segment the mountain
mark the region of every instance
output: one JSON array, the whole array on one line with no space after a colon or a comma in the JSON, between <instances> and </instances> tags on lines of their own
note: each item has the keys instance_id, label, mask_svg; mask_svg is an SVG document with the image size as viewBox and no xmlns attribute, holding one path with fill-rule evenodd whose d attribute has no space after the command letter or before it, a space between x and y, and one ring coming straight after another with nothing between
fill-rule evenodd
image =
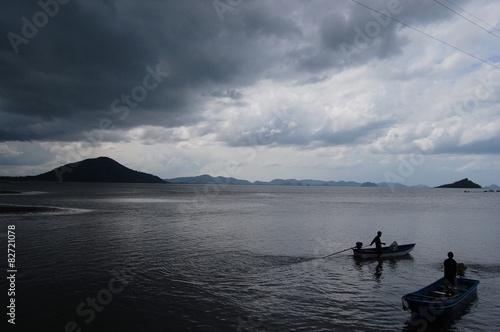
<instances>
[{"instance_id":1,"label":"mountain","mask_svg":"<svg viewBox=\"0 0 500 332\"><path fill-rule=\"evenodd\" d=\"M100 157L92 159L87 159L79 162L67 164L45 173L34 176L18 177L0 177L1 181L39 181L62 182L99 182L122 183L165 183L165 181L158 177L153 175L137 171L130 169L107 157Z\"/></svg>"},{"instance_id":2,"label":"mountain","mask_svg":"<svg viewBox=\"0 0 500 332\"><path fill-rule=\"evenodd\" d=\"M154 175L137 171L130 169L107 157L98 157L64 165L51 171L34 176L8 177L4 176L0 176L0 181L38 181L61 182L99 182L122 183L163 183L196 184L239 185L268 185L291 186L325 186L348 187L377 187L406 188L410 187L417 188L429 188L425 185L407 186L399 183L389 182L374 183L370 182L360 183L352 181L329 181L306 179L301 180L293 179L275 179L271 181L258 181L252 182L231 177L213 177L207 174L191 177L180 177L164 180ZM451 184L442 185L436 188L482 188L466 178ZM495 189L500 188L493 184L484 188Z\"/></svg>"},{"instance_id":3,"label":"mountain","mask_svg":"<svg viewBox=\"0 0 500 332\"><path fill-rule=\"evenodd\" d=\"M481 186L471 181L467 178L455 182L454 183L442 185L435 188L481 188Z\"/></svg>"},{"instance_id":4,"label":"mountain","mask_svg":"<svg viewBox=\"0 0 500 332\"><path fill-rule=\"evenodd\" d=\"M498 189L496 190L500 189L500 186L499 186L495 184L492 184L489 186L484 187L484 189Z\"/></svg>"},{"instance_id":5,"label":"mountain","mask_svg":"<svg viewBox=\"0 0 500 332\"><path fill-rule=\"evenodd\" d=\"M359 187L360 183L349 181L341 181L337 182L333 181L326 181L306 179L307 180L285 179L275 179L271 181L258 181L252 182L245 180L241 180L230 177L214 177L204 174L204 175L189 177L181 177L166 179L164 180L170 183L189 184L209 184L232 185L269 185L292 186L344 186Z\"/></svg>"},{"instance_id":6,"label":"mountain","mask_svg":"<svg viewBox=\"0 0 500 332\"><path fill-rule=\"evenodd\" d=\"M409 187L398 183L388 182L376 183L366 182L362 184L354 181L327 181L307 179L300 180L294 179L276 179L269 181L260 181L250 182L246 180L240 180L230 177L214 177L205 174L200 176L188 177L179 177L164 180L170 183L189 184L208 184L231 185L265 185L270 186L274 185L283 186L324 186L347 187L379 187L402 188L407 188ZM425 184L411 187L428 188Z\"/></svg>"}]
</instances>

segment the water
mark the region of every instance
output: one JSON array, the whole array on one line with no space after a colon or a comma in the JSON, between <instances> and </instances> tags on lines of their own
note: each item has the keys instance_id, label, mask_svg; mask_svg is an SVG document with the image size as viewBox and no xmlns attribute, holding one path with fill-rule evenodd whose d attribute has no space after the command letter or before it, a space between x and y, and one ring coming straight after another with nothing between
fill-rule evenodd
<instances>
[{"instance_id":1,"label":"water","mask_svg":"<svg viewBox=\"0 0 500 332\"><path fill-rule=\"evenodd\" d=\"M56 184L10 183L1 185L0 190L20 190L27 194L1 194L0 203L55 207L59 209L38 213L1 215L1 252L6 253L7 225L16 225L16 330L21 331L117 331L177 331L181 330L256 331L417 331L425 328L407 322L410 314L402 310L401 296L424 286L442 276L442 265L448 251L454 251L456 260L468 266L467 277L481 280L477 297L459 318L440 327L444 331L493 330L500 326L499 285L500 193L446 189L225 186L99 184ZM359 240L368 245L379 230L383 231L382 242L418 243L411 255L402 259L384 261L381 267L377 261L358 261L347 251L325 259L319 257L351 247Z\"/></svg>"}]
</instances>

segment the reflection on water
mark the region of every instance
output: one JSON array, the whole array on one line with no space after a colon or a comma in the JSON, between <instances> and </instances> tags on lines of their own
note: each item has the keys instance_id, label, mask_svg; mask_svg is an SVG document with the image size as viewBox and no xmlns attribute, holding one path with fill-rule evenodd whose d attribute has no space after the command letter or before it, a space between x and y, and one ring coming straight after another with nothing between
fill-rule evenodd
<instances>
[{"instance_id":1,"label":"reflection on water","mask_svg":"<svg viewBox=\"0 0 500 332\"><path fill-rule=\"evenodd\" d=\"M493 330L500 325L497 302L500 265L491 253L500 250L498 239L500 206L496 196L427 189L395 190L380 188L353 188L229 186L206 192L203 187L167 185L105 185L96 187L88 184L40 185L33 189L24 184L14 184L4 190L41 191L43 195L0 195L0 204L56 207L66 213L1 215L5 224L16 224L20 292L15 294L19 305L20 329L53 331L64 330L68 322L74 322L84 331L247 330L401 331L410 328L406 322L410 315L401 308L400 297L442 277L442 264L448 251L454 251L458 262L466 262L468 277L481 279L477 299L461 317L445 328L452 330ZM383 230L383 242L418 243L409 256L383 261L354 259L350 250L324 259L327 255L350 247L359 240L368 243L378 230ZM95 298L102 311L93 309L95 317L87 323L88 314L79 314L77 309L88 310L87 298ZM133 276L121 291L116 273L126 271ZM7 250L2 240L0 250Z\"/></svg>"}]
</instances>

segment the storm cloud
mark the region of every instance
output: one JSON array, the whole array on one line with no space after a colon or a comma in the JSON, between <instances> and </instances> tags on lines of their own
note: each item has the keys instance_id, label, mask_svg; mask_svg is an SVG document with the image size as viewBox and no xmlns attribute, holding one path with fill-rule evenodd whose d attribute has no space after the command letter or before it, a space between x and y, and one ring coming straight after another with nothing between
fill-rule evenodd
<instances>
[{"instance_id":1,"label":"storm cloud","mask_svg":"<svg viewBox=\"0 0 500 332\"><path fill-rule=\"evenodd\" d=\"M494 171L500 169L498 142L500 138L499 105L500 78L498 45L500 8L496 2L443 1L447 6L468 9L489 23L490 35L433 1L304 1L214 1L200 0L178 1L112 1L43 0L7 2L0 14L0 113L0 171L7 174L27 172L26 165L38 165L41 171L50 164L103 154L146 171L169 177L205 172L215 174L228 161L237 160L248 174L229 174L251 179L276 176L265 165L275 165L271 151L284 160L290 156L290 170L284 173L291 177L307 176L307 164L294 160L299 150L311 159L331 158L335 170L339 155L345 156L345 163L368 159L376 165L378 175L418 148L428 155L428 165L439 168L443 155L460 155L457 170L469 162L464 157L484 156ZM323 168L317 177L331 179L349 174L329 173ZM358 174L365 174L361 168L351 174L354 180L362 180ZM185 165L185 174L171 165ZM249 148L255 150L253 154L237 152ZM36 156L36 149L44 151L45 157ZM431 161L431 155L440 155L439 160ZM311 168L309 177L315 177L315 169Z\"/></svg>"}]
</instances>

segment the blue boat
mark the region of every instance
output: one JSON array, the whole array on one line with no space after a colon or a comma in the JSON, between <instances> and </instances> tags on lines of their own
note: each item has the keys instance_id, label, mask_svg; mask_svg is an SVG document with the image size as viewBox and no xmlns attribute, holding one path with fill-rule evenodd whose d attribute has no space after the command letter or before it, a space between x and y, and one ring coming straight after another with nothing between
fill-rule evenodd
<instances>
[{"instance_id":1,"label":"blue boat","mask_svg":"<svg viewBox=\"0 0 500 332\"><path fill-rule=\"evenodd\" d=\"M476 297L477 293L478 280L462 278L457 278L457 284L451 294L447 294L448 290L443 277L433 283L417 291L411 293L405 294L402 298L403 309L411 311L412 315L412 319L425 319L433 322L436 318L451 317L458 315L465 306Z\"/></svg>"}]
</instances>

